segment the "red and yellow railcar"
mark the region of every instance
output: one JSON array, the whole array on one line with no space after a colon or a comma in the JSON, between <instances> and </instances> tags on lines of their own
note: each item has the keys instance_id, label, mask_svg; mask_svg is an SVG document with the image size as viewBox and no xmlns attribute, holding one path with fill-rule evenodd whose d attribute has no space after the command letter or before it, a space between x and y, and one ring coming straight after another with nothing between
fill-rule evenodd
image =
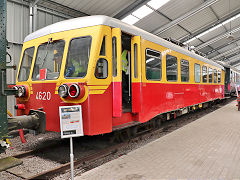
<instances>
[{"instance_id":1,"label":"red and yellow railcar","mask_svg":"<svg viewBox=\"0 0 240 180\"><path fill-rule=\"evenodd\" d=\"M83 135L94 135L106 133L135 124L146 122L159 114L177 111L181 112L188 111L190 107L200 106L204 103L224 98L224 72L222 66L187 50L131 25L126 24L118 20L104 16L89 16L64 21L50 25L31 34L25 38L17 78L17 84L20 93L17 99L18 115L27 114L30 109L39 109L46 112L46 130L60 132L59 106L65 106L82 105ZM128 50L129 69L126 78L122 78L122 49ZM124 82L128 88L122 89Z\"/></svg>"}]
</instances>

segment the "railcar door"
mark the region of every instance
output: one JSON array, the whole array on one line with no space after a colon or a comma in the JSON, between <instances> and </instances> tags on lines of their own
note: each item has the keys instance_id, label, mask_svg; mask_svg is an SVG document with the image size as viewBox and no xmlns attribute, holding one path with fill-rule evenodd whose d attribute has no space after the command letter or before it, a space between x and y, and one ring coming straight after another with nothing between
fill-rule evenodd
<instances>
[{"instance_id":1,"label":"railcar door","mask_svg":"<svg viewBox=\"0 0 240 180\"><path fill-rule=\"evenodd\" d=\"M113 74L113 83L112 81L113 89L113 117L121 117L122 113L122 82L121 78L122 74L121 59L121 48L122 44L121 39L121 32L120 28L113 28L112 31L112 54Z\"/></svg>"},{"instance_id":2,"label":"railcar door","mask_svg":"<svg viewBox=\"0 0 240 180\"><path fill-rule=\"evenodd\" d=\"M131 40L131 60L132 58L131 65L131 70L132 88L132 111L133 113L137 113L141 112L142 108L142 92L141 73L141 45L140 47L141 37L139 36L133 36Z\"/></svg>"}]
</instances>

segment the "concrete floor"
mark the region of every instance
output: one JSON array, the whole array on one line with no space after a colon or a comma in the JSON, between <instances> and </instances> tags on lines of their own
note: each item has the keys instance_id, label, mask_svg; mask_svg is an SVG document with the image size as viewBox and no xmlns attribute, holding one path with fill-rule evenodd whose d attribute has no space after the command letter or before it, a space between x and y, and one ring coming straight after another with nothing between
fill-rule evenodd
<instances>
[{"instance_id":1,"label":"concrete floor","mask_svg":"<svg viewBox=\"0 0 240 180\"><path fill-rule=\"evenodd\" d=\"M78 177L75 177L76 180L132 180L167 179L240 179L240 113L237 109L236 105L236 101L231 103L185 126L171 133L128 154L85 173Z\"/></svg>"}]
</instances>

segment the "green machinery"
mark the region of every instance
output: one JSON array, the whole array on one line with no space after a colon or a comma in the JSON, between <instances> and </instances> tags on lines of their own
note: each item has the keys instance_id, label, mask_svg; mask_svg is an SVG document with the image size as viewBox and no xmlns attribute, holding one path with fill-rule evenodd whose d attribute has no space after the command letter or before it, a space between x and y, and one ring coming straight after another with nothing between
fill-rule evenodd
<instances>
[{"instance_id":1,"label":"green machinery","mask_svg":"<svg viewBox=\"0 0 240 180\"><path fill-rule=\"evenodd\" d=\"M36 130L41 133L45 133L46 121L46 117L44 112L42 111L34 110L30 110L29 115L11 117L7 118L7 96L10 95L17 95L18 91L18 88L10 89L7 88L6 77L6 72L7 68L14 68L14 66L7 66L6 57L7 53L6 48L7 43L6 36L6 16L7 12L6 5L6 0L0 0L0 151L1 151L8 147L7 139L8 137L8 132L12 130L20 129L24 128Z\"/></svg>"},{"instance_id":2,"label":"green machinery","mask_svg":"<svg viewBox=\"0 0 240 180\"><path fill-rule=\"evenodd\" d=\"M1 0L0 3L0 36L1 34L0 43L0 79L1 83L0 88L0 106L1 104L0 111L0 138L2 139L7 136L8 130L7 111L7 94L13 93L12 94L17 93L14 91L5 91L6 87L6 67L7 69L6 62L6 18L6 0Z\"/></svg>"}]
</instances>

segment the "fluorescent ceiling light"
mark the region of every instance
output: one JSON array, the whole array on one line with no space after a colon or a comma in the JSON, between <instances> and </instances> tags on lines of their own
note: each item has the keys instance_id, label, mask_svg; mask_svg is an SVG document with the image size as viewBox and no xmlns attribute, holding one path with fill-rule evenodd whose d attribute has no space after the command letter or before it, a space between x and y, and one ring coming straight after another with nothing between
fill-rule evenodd
<instances>
[{"instance_id":1,"label":"fluorescent ceiling light","mask_svg":"<svg viewBox=\"0 0 240 180\"><path fill-rule=\"evenodd\" d=\"M199 38L212 31L222 26L222 24L218 24L220 25L215 26L212 28L196 36L196 38Z\"/></svg>"},{"instance_id":2,"label":"fluorescent ceiling light","mask_svg":"<svg viewBox=\"0 0 240 180\"><path fill-rule=\"evenodd\" d=\"M148 5L155 9L158 9L169 1L171 0L152 0L146 4L148 4Z\"/></svg>"},{"instance_id":3,"label":"fluorescent ceiling light","mask_svg":"<svg viewBox=\"0 0 240 180\"><path fill-rule=\"evenodd\" d=\"M141 19L146 16L153 12L153 10L145 5L144 5L138 9L131 14L137 17L137 18Z\"/></svg>"},{"instance_id":4,"label":"fluorescent ceiling light","mask_svg":"<svg viewBox=\"0 0 240 180\"><path fill-rule=\"evenodd\" d=\"M197 38L195 37L192 38L184 42L183 44L187 44L191 42Z\"/></svg>"},{"instance_id":5,"label":"fluorescent ceiling light","mask_svg":"<svg viewBox=\"0 0 240 180\"><path fill-rule=\"evenodd\" d=\"M129 15L127 16L123 19L121 20L124 22L132 25L133 24L134 24L138 21L140 20L136 17L132 15Z\"/></svg>"}]
</instances>

